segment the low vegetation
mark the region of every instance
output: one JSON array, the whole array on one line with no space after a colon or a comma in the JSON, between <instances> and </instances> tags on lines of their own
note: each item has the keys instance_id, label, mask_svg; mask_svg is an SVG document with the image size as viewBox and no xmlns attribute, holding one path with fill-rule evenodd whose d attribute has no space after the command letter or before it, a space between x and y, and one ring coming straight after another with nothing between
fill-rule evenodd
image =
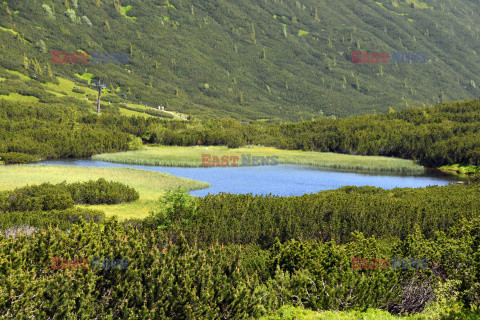
<instances>
[{"instance_id":1,"label":"low vegetation","mask_svg":"<svg viewBox=\"0 0 480 320\"><path fill-rule=\"evenodd\" d=\"M40 160L38 157L32 155L21 153L14 152L11 152L7 153L1 153L0 156L0 163L7 164L24 164L36 162Z\"/></svg>"},{"instance_id":2,"label":"low vegetation","mask_svg":"<svg viewBox=\"0 0 480 320\"><path fill-rule=\"evenodd\" d=\"M451 165L446 165L439 168L441 170L445 172L458 174L461 175L469 175L473 174L480 173L480 169L478 166L470 165L466 166L468 165L463 166L459 164L455 164Z\"/></svg>"},{"instance_id":3,"label":"low vegetation","mask_svg":"<svg viewBox=\"0 0 480 320\"><path fill-rule=\"evenodd\" d=\"M351 240L351 233L357 231L368 237L386 238L393 237L404 239L418 228L427 237L434 237L437 232L445 232L462 221L474 219L480 215L480 209L477 204L480 188L477 182L466 185L452 185L443 187L433 186L419 189L399 188L388 190L372 187L349 187L292 197L264 196L224 194L210 195L196 200L197 213L193 214L187 205L176 209L174 216L166 219L176 219L176 224L187 239L198 239L201 243L248 244L258 244L267 248L273 244L277 238L283 243L293 239L307 239L322 242L333 240L337 243L345 243ZM163 226L163 220L151 221L147 218L147 225L156 224Z\"/></svg>"},{"instance_id":4,"label":"low vegetation","mask_svg":"<svg viewBox=\"0 0 480 320\"><path fill-rule=\"evenodd\" d=\"M82 221L69 225L66 231L49 227L36 229L33 236L17 234L15 238L0 236L0 291L12 293L0 301L0 312L3 317L13 317L29 310L29 316L105 318L110 317L148 319L157 317L191 319L206 318L255 319L263 316L267 319L282 319L286 316L320 320L322 316L332 319L348 319L358 317L381 319L394 319L385 312L369 309L365 314L358 311L373 307L394 314L418 313L413 319L439 319L467 316L473 320L480 304L478 293L480 289L479 256L478 248L480 225L479 217L466 220L455 219L440 232L431 233L420 225L404 231L402 227L411 222L407 219L396 229L372 229L368 237L355 230L346 241L319 240L296 236L277 238L269 246L260 238L241 244L214 236L206 242L202 234L204 227L195 234L184 233L186 227L211 218L206 214L211 209L204 202L208 198L195 200L179 190L170 192L162 199L162 211L143 221L133 220L120 223L114 219L87 224ZM352 257L362 257L369 260L402 257L428 260L428 269L419 269L411 266L399 268L353 268ZM92 268L91 262L96 257L128 260L128 269ZM247 223L231 209L241 204L215 200L216 205L229 206L230 215L239 222L231 221L229 228L212 230L209 235L227 233L231 225ZM65 263L59 268L52 266L55 258L60 256ZM380 191L359 187L359 193L374 194ZM311 210L317 206L310 202L303 202L302 207ZM82 268L75 264L79 259L89 262ZM329 310L315 314L301 309ZM423 198L404 195L414 203ZM80 293L84 298L80 304L73 303ZM284 210L277 205L277 215L281 216ZM258 210L250 210L250 215L258 217ZM432 209L430 215L443 216ZM464 188L479 188L474 184Z\"/></svg>"}]
</instances>

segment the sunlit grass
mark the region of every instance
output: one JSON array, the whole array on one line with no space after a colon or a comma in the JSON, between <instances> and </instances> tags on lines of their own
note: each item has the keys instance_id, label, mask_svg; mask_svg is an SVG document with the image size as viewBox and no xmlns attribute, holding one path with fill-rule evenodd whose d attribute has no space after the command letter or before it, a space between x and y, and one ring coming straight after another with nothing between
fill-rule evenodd
<instances>
[{"instance_id":1,"label":"sunlit grass","mask_svg":"<svg viewBox=\"0 0 480 320\"><path fill-rule=\"evenodd\" d=\"M398 316L392 315L388 312L377 309L369 309L365 311L316 311L306 310L299 307L288 306L284 306L271 315L260 318L260 320L325 320L404 320L427 320L450 319L470 319L468 320L480 319L480 313L462 309L460 305L456 304L448 307L444 306L433 305L425 310L421 313L403 316Z\"/></svg>"},{"instance_id":2,"label":"sunlit grass","mask_svg":"<svg viewBox=\"0 0 480 320\"><path fill-rule=\"evenodd\" d=\"M424 2L421 2L417 0L406 0L407 4L411 5L413 4L415 9L433 9L433 7L427 6L429 5Z\"/></svg>"},{"instance_id":3,"label":"sunlit grass","mask_svg":"<svg viewBox=\"0 0 480 320\"><path fill-rule=\"evenodd\" d=\"M69 183L80 181L96 180L102 177L109 181L119 181L136 189L140 195L140 200L130 203L115 205L105 205L85 206L87 207L104 211L107 216L117 215L120 219L131 218L135 217L140 218L145 217L156 205L155 201L162 196L165 190L182 187L188 190L193 190L209 187L208 183L196 181L191 179L175 177L169 174L129 168L104 168L61 166L29 165L14 165L10 166L0 166L0 191L9 190L28 185L40 184L44 182L59 183L65 181Z\"/></svg>"},{"instance_id":4,"label":"sunlit grass","mask_svg":"<svg viewBox=\"0 0 480 320\"><path fill-rule=\"evenodd\" d=\"M40 100L36 97L32 96L25 96L18 93L12 92L8 94L10 95L0 95L0 99L8 100L10 101L29 102L37 102Z\"/></svg>"},{"instance_id":5,"label":"sunlit grass","mask_svg":"<svg viewBox=\"0 0 480 320\"><path fill-rule=\"evenodd\" d=\"M298 36L301 37L305 35L307 35L311 32L303 30L299 30L298 32Z\"/></svg>"},{"instance_id":6,"label":"sunlit grass","mask_svg":"<svg viewBox=\"0 0 480 320\"><path fill-rule=\"evenodd\" d=\"M0 30L7 32L9 32L13 34L14 35L18 35L18 32L14 31L13 29L5 28L0 26Z\"/></svg>"},{"instance_id":7,"label":"sunlit grass","mask_svg":"<svg viewBox=\"0 0 480 320\"><path fill-rule=\"evenodd\" d=\"M15 70L3 69L6 71L10 73L19 77L21 78L19 79L26 80L30 79L29 77Z\"/></svg>"},{"instance_id":8,"label":"sunlit grass","mask_svg":"<svg viewBox=\"0 0 480 320\"><path fill-rule=\"evenodd\" d=\"M149 110L155 110L161 115L165 115L163 116L167 117L171 115L174 117L172 118L166 118L164 119L179 120L181 119L179 115L173 112L169 111L155 109L151 107L147 107L147 108L143 105L131 103L127 103L126 106L127 107L134 110L131 110L127 109L127 110L140 113L145 114L144 111ZM155 117L157 117L153 115L149 116Z\"/></svg>"},{"instance_id":9,"label":"sunlit grass","mask_svg":"<svg viewBox=\"0 0 480 320\"><path fill-rule=\"evenodd\" d=\"M137 18L135 17L131 17L127 15L128 11L130 11L133 7L130 5L126 5L128 6L121 6L121 14L125 17L133 21L136 21Z\"/></svg>"},{"instance_id":10,"label":"sunlit grass","mask_svg":"<svg viewBox=\"0 0 480 320\"><path fill-rule=\"evenodd\" d=\"M93 74L86 72L81 75L77 73L77 74L74 75L80 79L84 80L88 82L88 84L90 84L94 76Z\"/></svg>"},{"instance_id":11,"label":"sunlit grass","mask_svg":"<svg viewBox=\"0 0 480 320\"><path fill-rule=\"evenodd\" d=\"M454 174L463 175L467 175L471 174L480 173L480 167L473 165L466 165L454 164L452 165L446 165L439 168L441 170L445 172Z\"/></svg>"},{"instance_id":12,"label":"sunlit grass","mask_svg":"<svg viewBox=\"0 0 480 320\"><path fill-rule=\"evenodd\" d=\"M59 82L59 84L58 85L53 83L47 83L45 86L53 91L55 91L61 93L65 93L69 96L74 97L80 99L82 98L86 95L84 94L77 93L72 91L74 87L79 87L79 85L73 81L66 79L58 77L57 78ZM95 95L96 91L90 88L86 87L81 87L86 93L87 94Z\"/></svg>"},{"instance_id":13,"label":"sunlit grass","mask_svg":"<svg viewBox=\"0 0 480 320\"><path fill-rule=\"evenodd\" d=\"M58 96L66 96L78 99L84 99L87 95L94 96L98 94L96 90L87 86L82 86L75 82L71 80L59 77L56 77L60 84L48 83L44 85L48 91L53 93ZM86 81L91 81L93 74L88 74L86 73L79 77ZM105 92L102 95L102 100L107 100L110 96L114 96L115 94ZM72 91L75 87L80 88L86 92L84 94ZM96 100L90 100L92 106L96 105Z\"/></svg>"},{"instance_id":14,"label":"sunlit grass","mask_svg":"<svg viewBox=\"0 0 480 320\"><path fill-rule=\"evenodd\" d=\"M134 111L128 109L122 108L120 106L119 110L121 115L128 116L137 116L147 118L159 118L152 115L140 112Z\"/></svg>"},{"instance_id":15,"label":"sunlit grass","mask_svg":"<svg viewBox=\"0 0 480 320\"><path fill-rule=\"evenodd\" d=\"M187 147L178 147L164 146L162 147L147 147L143 150L109 154L95 155L93 159L98 160L129 164L144 165L191 167L200 167L202 164L202 154L209 154L220 158L224 155L239 157L239 163L241 163L242 154L250 154L253 156L277 156L279 163L304 165L348 171L380 172L414 174L423 174L425 168L412 162L414 161L395 158L383 157L348 155L333 153L307 152L301 151L282 150L269 147L247 147L235 149L231 149L222 146L208 147L203 146Z\"/></svg>"}]
</instances>

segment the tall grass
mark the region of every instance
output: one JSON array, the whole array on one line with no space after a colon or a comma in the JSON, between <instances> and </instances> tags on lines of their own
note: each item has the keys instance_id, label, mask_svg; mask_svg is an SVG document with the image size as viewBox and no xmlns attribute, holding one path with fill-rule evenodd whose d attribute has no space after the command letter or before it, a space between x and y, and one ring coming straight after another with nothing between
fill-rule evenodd
<instances>
[{"instance_id":1,"label":"tall grass","mask_svg":"<svg viewBox=\"0 0 480 320\"><path fill-rule=\"evenodd\" d=\"M287 305L282 307L273 314L260 318L260 320L289 320L293 319L298 320L424 320L455 319L476 320L480 319L480 313L462 309L458 303L446 304L448 305L430 305L424 312L412 315L398 316L393 315L385 311L370 308L365 311L313 311Z\"/></svg>"},{"instance_id":2,"label":"tall grass","mask_svg":"<svg viewBox=\"0 0 480 320\"><path fill-rule=\"evenodd\" d=\"M378 172L382 173L399 174L420 175L425 172L424 167L416 164L413 161L395 158L371 156L364 156L329 153L282 150L274 148L264 147L247 147L235 149L229 149L226 147L199 146L193 147L179 147L164 146L160 147L147 147L143 150L139 151L133 151L111 154L107 154L95 155L92 159L97 160L128 164L159 166L198 167L202 165L201 154L209 154L220 157L224 155L234 156L238 156L241 162L241 154L250 154L253 156L278 156L279 163L284 164L290 164L305 165L342 171Z\"/></svg>"}]
</instances>

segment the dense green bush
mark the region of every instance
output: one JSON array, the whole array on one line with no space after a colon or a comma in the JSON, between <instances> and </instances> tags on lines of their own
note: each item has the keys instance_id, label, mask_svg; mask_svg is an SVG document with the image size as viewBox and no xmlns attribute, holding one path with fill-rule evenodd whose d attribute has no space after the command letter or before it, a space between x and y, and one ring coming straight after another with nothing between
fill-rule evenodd
<instances>
[{"instance_id":1,"label":"dense green bush","mask_svg":"<svg viewBox=\"0 0 480 320\"><path fill-rule=\"evenodd\" d=\"M174 228L177 230L182 230L184 225L190 224L195 217L197 210L196 200L186 192L186 190L180 188L175 190L167 190L164 196L159 200L160 210L151 212L149 217L145 221L146 224L157 225L159 229Z\"/></svg>"},{"instance_id":2,"label":"dense green bush","mask_svg":"<svg viewBox=\"0 0 480 320\"><path fill-rule=\"evenodd\" d=\"M52 103L48 105L5 101L0 99L0 153L23 153L42 158L52 158L85 157L104 152L115 152L129 149L130 142L134 140L134 137L117 129L108 127L108 125L82 123L80 118L88 114L88 105L82 105L81 101L76 105L68 105L68 99L62 103ZM106 118L115 119L111 114Z\"/></svg>"},{"instance_id":3,"label":"dense green bush","mask_svg":"<svg viewBox=\"0 0 480 320\"><path fill-rule=\"evenodd\" d=\"M62 230L66 230L70 228L72 224L78 224L81 220L90 221L98 223L102 223L105 219L105 215L102 211L97 211L81 208L71 208L64 210L38 211L19 212L21 211L4 213L0 215L0 230L4 231L10 229L14 229L18 228L22 230L22 226L29 226L39 230L50 226L54 228L57 227Z\"/></svg>"},{"instance_id":4,"label":"dense green bush","mask_svg":"<svg viewBox=\"0 0 480 320\"><path fill-rule=\"evenodd\" d=\"M58 185L54 185L47 183L34 186L27 186L22 188L18 188L10 192L3 192L0 196L1 200L0 201L0 212L27 211L39 211L62 210L73 207L74 206L74 202L69 191L65 187Z\"/></svg>"},{"instance_id":5,"label":"dense green bush","mask_svg":"<svg viewBox=\"0 0 480 320\"><path fill-rule=\"evenodd\" d=\"M31 155L22 153L10 152L8 153L0 153L0 162L4 162L6 164L24 164L31 163L39 161L39 157Z\"/></svg>"},{"instance_id":6,"label":"dense green bush","mask_svg":"<svg viewBox=\"0 0 480 320\"><path fill-rule=\"evenodd\" d=\"M39 211L62 210L73 207L76 204L115 204L134 201L139 198L139 194L135 189L118 182L108 182L102 178L96 181L80 182L69 184L64 183L55 185L49 183L33 186L28 186L10 191L0 192L0 212L27 211Z\"/></svg>"},{"instance_id":7,"label":"dense green bush","mask_svg":"<svg viewBox=\"0 0 480 320\"><path fill-rule=\"evenodd\" d=\"M363 239L351 243L347 249L332 242L325 243L315 242L290 241L282 245L278 242L272 248L272 269L273 273L268 283L271 293L274 293L276 302L285 301L291 304L315 310L329 310L364 309L368 307L383 308L400 300L401 292L400 273L393 269L357 270L352 268L352 257L375 258L383 258L376 245L369 244L367 251L363 242L368 242ZM282 306L278 303L277 308Z\"/></svg>"},{"instance_id":8,"label":"dense green bush","mask_svg":"<svg viewBox=\"0 0 480 320\"><path fill-rule=\"evenodd\" d=\"M0 300L0 316L15 317L30 309L29 316L59 318L80 317L153 319L157 317L175 319L246 319L257 318L286 304L301 306L315 310L361 310L374 307L397 313L404 311L414 312L421 311L427 302L438 298L433 293L442 282L457 283L450 293L462 299L466 306L478 306L479 267L478 263L479 219L459 229L450 229L445 233L438 233L434 238L426 239L418 230L402 241L386 246L373 238L365 238L357 232L348 243L341 245L331 242L323 243L312 241L293 240L282 244L278 241L267 251L254 246L212 244L202 247L189 243L181 236L174 239L165 236L164 230L136 230L112 220L102 226L85 224L71 225L68 233L48 228L37 232L34 237L0 238L0 293L8 289L11 294ZM428 258L428 269L380 269L358 270L352 268L351 257L376 258L400 257ZM127 270L81 269L51 270L53 257L60 257L67 260L100 257L112 259L128 259Z\"/></svg>"},{"instance_id":9,"label":"dense green bush","mask_svg":"<svg viewBox=\"0 0 480 320\"><path fill-rule=\"evenodd\" d=\"M108 182L102 178L96 181L80 182L69 184L66 187L71 194L76 204L116 204L138 200L139 194L135 189L119 182Z\"/></svg>"},{"instance_id":10,"label":"dense green bush","mask_svg":"<svg viewBox=\"0 0 480 320\"><path fill-rule=\"evenodd\" d=\"M192 215L180 208L175 211L179 218L188 215L188 223L183 223L181 219L175 223L190 242L196 239L201 243L248 244L258 244L265 248L270 247L278 236L282 243L296 238L317 240L322 242L334 240L338 243L350 242L352 232L359 231L370 237L403 239L414 231L415 223L419 226L423 234L429 238L433 237L436 231L444 231L458 224L463 218L471 219L480 215L478 201L480 186L476 184L466 185L433 186L418 189L406 188L399 188L388 190L372 187L348 187L295 197L261 196L226 194L209 195L195 200L196 212ZM166 229L174 232L174 227Z\"/></svg>"},{"instance_id":11,"label":"dense green bush","mask_svg":"<svg viewBox=\"0 0 480 320\"><path fill-rule=\"evenodd\" d=\"M83 94L87 93L86 92L85 90L80 87L75 86L72 90L72 92Z\"/></svg>"},{"instance_id":12,"label":"dense green bush","mask_svg":"<svg viewBox=\"0 0 480 320\"><path fill-rule=\"evenodd\" d=\"M219 245L203 251L183 243L176 245L167 244L164 238L148 237L130 228L126 229L115 223L109 222L103 227L91 225L72 226L68 235L51 229L38 233L34 237L11 239L0 239L0 292L7 290L12 294L0 300L0 316L19 316L29 309L29 314L38 317L70 318L79 316L84 318L187 319L247 319L261 315L260 296L257 277L246 273L241 261L241 252L237 251L235 260L225 255ZM88 259L103 257L128 259L128 270L79 269L75 270L51 270L53 257ZM18 294L20 290L26 294Z\"/></svg>"}]
</instances>

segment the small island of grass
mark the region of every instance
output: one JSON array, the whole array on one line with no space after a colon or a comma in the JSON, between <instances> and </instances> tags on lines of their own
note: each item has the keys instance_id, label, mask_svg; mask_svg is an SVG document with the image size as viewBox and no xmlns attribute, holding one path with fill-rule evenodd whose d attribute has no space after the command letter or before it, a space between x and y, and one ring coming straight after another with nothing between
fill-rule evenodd
<instances>
[{"instance_id":1,"label":"small island of grass","mask_svg":"<svg viewBox=\"0 0 480 320\"><path fill-rule=\"evenodd\" d=\"M279 164L288 164L305 165L342 171L351 171L360 172L419 175L425 172L424 167L413 162L415 161L388 157L349 155L343 154L293 150L284 150L270 147L250 146L234 149L223 146L197 146L189 147L167 146L161 146L153 147L149 146L142 150L96 155L91 159L96 160L127 164L161 166L194 167L202 167L202 154L209 154L213 159L214 155L220 159L223 156L239 156L239 166L242 161L242 154L247 155L265 157L269 157L276 156Z\"/></svg>"}]
</instances>

